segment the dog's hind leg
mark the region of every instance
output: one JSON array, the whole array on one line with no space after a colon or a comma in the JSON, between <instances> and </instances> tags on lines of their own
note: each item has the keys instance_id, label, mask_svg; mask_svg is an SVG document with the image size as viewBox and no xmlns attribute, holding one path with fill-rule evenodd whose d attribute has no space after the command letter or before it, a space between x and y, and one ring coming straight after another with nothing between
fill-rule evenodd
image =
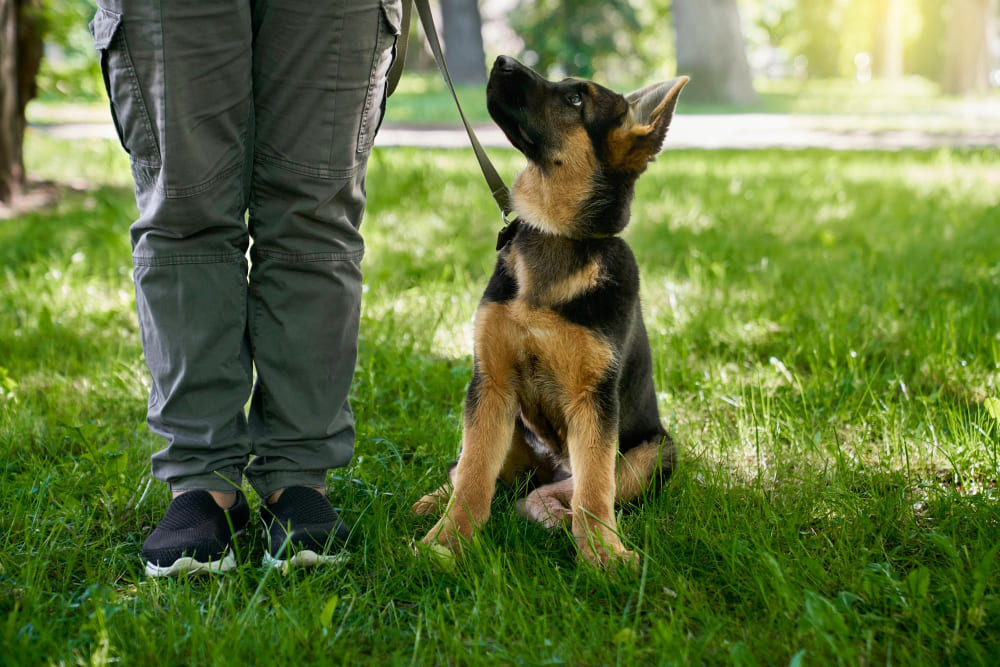
<instances>
[{"instance_id":1,"label":"dog's hind leg","mask_svg":"<svg viewBox=\"0 0 1000 667\"><path fill-rule=\"evenodd\" d=\"M650 439L630 449L619 457L616 470L616 485L615 504L620 505L635 501L664 483L669 477L674 467L676 455L672 440L667 434L658 434ZM566 525L572 520L571 501L573 490L573 477L538 487L517 502L517 509L521 515L550 529L556 529Z\"/></svg>"},{"instance_id":2,"label":"dog's hind leg","mask_svg":"<svg viewBox=\"0 0 1000 667\"><path fill-rule=\"evenodd\" d=\"M573 482L569 472L554 455L544 455L546 444L535 434L525 430L522 423L520 445L523 449L521 468L522 472L527 469L524 465L530 466L530 476L527 481L534 487L526 496L519 499L516 503L517 512L528 519L539 523L549 529L555 529L569 524L572 514L570 507L573 491ZM535 446L529 445L529 440L535 442ZM516 437L514 448L519 447Z\"/></svg>"},{"instance_id":3,"label":"dog's hind leg","mask_svg":"<svg viewBox=\"0 0 1000 667\"><path fill-rule=\"evenodd\" d=\"M557 529L570 524L572 519L571 505L573 493L573 479L570 477L560 481L541 486L535 489L524 498L518 500L516 506L519 513L526 518L539 523L547 529Z\"/></svg>"},{"instance_id":4,"label":"dog's hind leg","mask_svg":"<svg viewBox=\"0 0 1000 667\"><path fill-rule=\"evenodd\" d=\"M625 504L638 499L646 493L659 487L669 478L675 466L676 460L676 452L674 443L668 434L657 434L619 456L616 473L616 504Z\"/></svg>"}]
</instances>

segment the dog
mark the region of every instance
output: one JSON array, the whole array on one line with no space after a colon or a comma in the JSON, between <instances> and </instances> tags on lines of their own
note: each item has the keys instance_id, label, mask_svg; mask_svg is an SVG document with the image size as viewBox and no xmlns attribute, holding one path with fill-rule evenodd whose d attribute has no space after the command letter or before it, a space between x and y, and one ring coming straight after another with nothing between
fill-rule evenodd
<instances>
[{"instance_id":1,"label":"dog","mask_svg":"<svg viewBox=\"0 0 1000 667\"><path fill-rule=\"evenodd\" d=\"M632 502L663 484L676 465L675 445L660 420L652 374L651 353L640 307L638 266L628 245L619 235L628 224L635 182L661 149L686 76L622 95L584 79L549 81L511 57L501 56L493 64L487 87L487 110L514 147L526 156L528 165L518 176L510 193L516 217L474 317L474 370L465 401L463 437L458 461L449 469L449 481L412 506L422 516L444 509L442 517L421 542L454 555L487 519L498 479L527 492L516 504L520 514L551 529L570 525L581 558L599 565L639 562L635 553L624 546L616 527L615 505Z\"/></svg>"}]
</instances>

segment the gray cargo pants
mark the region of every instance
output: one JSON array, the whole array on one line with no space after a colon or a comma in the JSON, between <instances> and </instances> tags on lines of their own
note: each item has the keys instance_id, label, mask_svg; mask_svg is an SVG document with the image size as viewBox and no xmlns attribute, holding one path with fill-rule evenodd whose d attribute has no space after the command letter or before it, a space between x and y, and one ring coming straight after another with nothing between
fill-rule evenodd
<instances>
[{"instance_id":1,"label":"gray cargo pants","mask_svg":"<svg viewBox=\"0 0 1000 667\"><path fill-rule=\"evenodd\" d=\"M231 490L246 477L261 496L291 485L325 486L326 469L347 465L353 453L354 422L347 398L355 364L360 313L362 240L359 230L365 203L364 181L368 156L384 107L385 80L400 27L400 0L101 0L92 27L120 139L131 160L139 217L131 227L137 308L144 353L152 378L148 409L150 429L166 438L166 447L152 456L152 474L175 489ZM252 393L249 418L243 410Z\"/></svg>"}]
</instances>

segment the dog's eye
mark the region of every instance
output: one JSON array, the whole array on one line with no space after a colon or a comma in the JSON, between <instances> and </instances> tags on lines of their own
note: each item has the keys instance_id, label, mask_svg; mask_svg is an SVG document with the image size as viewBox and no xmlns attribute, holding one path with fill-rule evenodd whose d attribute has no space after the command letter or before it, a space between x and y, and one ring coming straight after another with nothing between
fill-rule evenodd
<instances>
[{"instance_id":1,"label":"dog's eye","mask_svg":"<svg viewBox=\"0 0 1000 667\"><path fill-rule=\"evenodd\" d=\"M567 96L568 103L574 106L578 106L582 105L583 100L582 96L578 93L572 93Z\"/></svg>"}]
</instances>

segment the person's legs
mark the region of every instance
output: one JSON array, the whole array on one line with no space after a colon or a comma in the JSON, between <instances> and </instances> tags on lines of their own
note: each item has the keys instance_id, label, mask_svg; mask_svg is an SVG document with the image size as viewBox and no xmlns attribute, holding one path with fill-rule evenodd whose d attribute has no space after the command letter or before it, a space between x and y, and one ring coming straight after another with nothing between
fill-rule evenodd
<instances>
[{"instance_id":1,"label":"person's legs","mask_svg":"<svg viewBox=\"0 0 1000 667\"><path fill-rule=\"evenodd\" d=\"M354 424L347 398L355 364L360 313L362 240L359 230L365 202L364 178L368 155L384 102L385 80L399 28L400 2L385 0L319 2L308 0L259 0L254 7L253 79L256 132L250 206L250 229L253 239L249 302L249 335L258 375L249 416L255 457L245 474L262 498L293 485L325 488L326 469L347 465L353 453Z\"/></svg>"},{"instance_id":2,"label":"person's legs","mask_svg":"<svg viewBox=\"0 0 1000 667\"><path fill-rule=\"evenodd\" d=\"M177 489L195 488L226 491L238 485L251 448L243 411L251 380L246 337L246 249L249 241L245 225L247 145L251 122L251 36L249 4L235 0L103 0L93 25L118 126L131 159L140 216L131 227L138 315L143 346L152 379L148 418L151 429L167 439L167 447L153 456L153 475Z\"/></svg>"},{"instance_id":3,"label":"person's legs","mask_svg":"<svg viewBox=\"0 0 1000 667\"><path fill-rule=\"evenodd\" d=\"M137 308L142 342L152 381L147 415L150 428L167 439L167 446L152 457L153 476L170 484L174 492L191 489L230 493L239 488L251 446L244 410L252 379L246 328L247 270L245 255L249 240L244 220L248 190L248 148L252 127L250 6L246 0L102 0L92 27L122 144L130 155L140 216L131 227ZM212 507L191 496L161 523L179 530ZM173 563L186 546L159 530L150 542L159 546L153 557ZM211 535L199 537L206 544L228 540L228 521L220 512ZM245 524L245 501L237 493L236 516ZM191 547L211 561L213 548Z\"/></svg>"}]
</instances>

